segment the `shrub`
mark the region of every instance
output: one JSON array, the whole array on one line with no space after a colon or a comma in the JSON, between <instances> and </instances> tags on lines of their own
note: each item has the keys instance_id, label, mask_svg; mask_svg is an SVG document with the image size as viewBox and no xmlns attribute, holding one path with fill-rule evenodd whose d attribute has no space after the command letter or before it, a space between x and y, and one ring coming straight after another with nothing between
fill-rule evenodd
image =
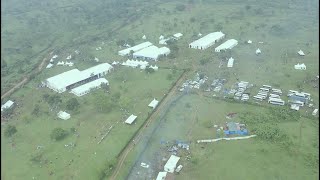
<instances>
[{"instance_id":1,"label":"shrub","mask_svg":"<svg viewBox=\"0 0 320 180\"><path fill-rule=\"evenodd\" d=\"M186 8L186 6L182 4L177 4L179 5L176 5L175 9L179 11L184 11Z\"/></svg>"},{"instance_id":2,"label":"shrub","mask_svg":"<svg viewBox=\"0 0 320 180\"><path fill-rule=\"evenodd\" d=\"M50 137L52 138L50 139L53 139L57 141L64 139L68 134L67 131L61 128L55 128L51 133Z\"/></svg>"},{"instance_id":3,"label":"shrub","mask_svg":"<svg viewBox=\"0 0 320 180\"><path fill-rule=\"evenodd\" d=\"M73 98L69 99L66 103L66 109L71 111L75 111L79 109L80 105L80 104L76 98Z\"/></svg>"},{"instance_id":4,"label":"shrub","mask_svg":"<svg viewBox=\"0 0 320 180\"><path fill-rule=\"evenodd\" d=\"M17 131L16 127L12 125L8 125L6 129L5 130L4 134L6 137L10 137L17 132Z\"/></svg>"}]
</instances>

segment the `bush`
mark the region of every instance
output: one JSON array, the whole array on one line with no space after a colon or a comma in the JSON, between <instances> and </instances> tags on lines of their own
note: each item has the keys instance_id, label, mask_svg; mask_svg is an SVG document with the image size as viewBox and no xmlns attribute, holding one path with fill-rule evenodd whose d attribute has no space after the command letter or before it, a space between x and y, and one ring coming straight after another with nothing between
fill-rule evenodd
<instances>
[{"instance_id":1,"label":"bush","mask_svg":"<svg viewBox=\"0 0 320 180\"><path fill-rule=\"evenodd\" d=\"M148 67L146 67L145 72L148 73L154 73L156 71L152 68Z\"/></svg>"},{"instance_id":2,"label":"bush","mask_svg":"<svg viewBox=\"0 0 320 180\"><path fill-rule=\"evenodd\" d=\"M207 58L203 59L201 59L200 62L201 65L203 65L207 64L210 60Z\"/></svg>"},{"instance_id":3,"label":"bush","mask_svg":"<svg viewBox=\"0 0 320 180\"><path fill-rule=\"evenodd\" d=\"M58 141L63 139L68 135L67 131L61 128L55 128L51 133L50 138L51 136L51 139Z\"/></svg>"},{"instance_id":4,"label":"bush","mask_svg":"<svg viewBox=\"0 0 320 180\"><path fill-rule=\"evenodd\" d=\"M6 129L5 130L4 134L6 137L10 137L17 132L17 131L16 127L12 125L8 125Z\"/></svg>"},{"instance_id":5,"label":"bush","mask_svg":"<svg viewBox=\"0 0 320 180\"><path fill-rule=\"evenodd\" d=\"M66 103L66 109L70 111L75 111L79 109L80 105L80 104L76 98L73 98L69 99Z\"/></svg>"},{"instance_id":6,"label":"bush","mask_svg":"<svg viewBox=\"0 0 320 180\"><path fill-rule=\"evenodd\" d=\"M167 80L172 80L173 79L173 75L172 74L168 74L167 76Z\"/></svg>"}]
</instances>

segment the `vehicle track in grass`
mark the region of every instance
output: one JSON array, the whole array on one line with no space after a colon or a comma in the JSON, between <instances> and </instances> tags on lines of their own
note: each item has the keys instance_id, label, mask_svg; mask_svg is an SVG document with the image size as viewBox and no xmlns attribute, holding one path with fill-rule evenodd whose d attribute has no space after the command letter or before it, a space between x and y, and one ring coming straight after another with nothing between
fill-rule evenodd
<instances>
[{"instance_id":1,"label":"vehicle track in grass","mask_svg":"<svg viewBox=\"0 0 320 180\"><path fill-rule=\"evenodd\" d=\"M157 118L159 117L159 113L164 109L170 100L174 95L176 95L178 88L183 82L184 81L188 71L184 71L180 78L178 79L173 87L168 93L166 97L160 102L157 108L147 120L146 120L141 129L139 129L136 135L133 139L135 141L130 141L129 143L122 152L119 157L119 159L114 171L110 178L110 180L115 180L123 164L126 159L127 155L134 149L135 145L135 144L139 142L143 134L145 129L148 128L149 124Z\"/></svg>"}]
</instances>

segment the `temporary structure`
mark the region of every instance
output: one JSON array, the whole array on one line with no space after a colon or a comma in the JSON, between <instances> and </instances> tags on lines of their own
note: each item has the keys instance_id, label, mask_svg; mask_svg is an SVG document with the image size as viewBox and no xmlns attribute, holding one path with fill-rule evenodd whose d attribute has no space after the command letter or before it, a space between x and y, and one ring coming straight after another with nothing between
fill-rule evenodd
<instances>
[{"instance_id":1,"label":"temporary structure","mask_svg":"<svg viewBox=\"0 0 320 180\"><path fill-rule=\"evenodd\" d=\"M109 82L104 78L100 78L85 84L77 87L71 90L71 93L75 94L77 96L82 96L88 94L91 90L100 88L102 84L110 85L109 84Z\"/></svg>"},{"instance_id":2,"label":"temporary structure","mask_svg":"<svg viewBox=\"0 0 320 180\"><path fill-rule=\"evenodd\" d=\"M6 109L8 109L12 107L14 103L14 102L10 100L9 99L6 103L1 106L1 112Z\"/></svg>"},{"instance_id":3,"label":"temporary structure","mask_svg":"<svg viewBox=\"0 0 320 180\"><path fill-rule=\"evenodd\" d=\"M162 34L159 38L159 40L165 39L164 38L164 36Z\"/></svg>"},{"instance_id":4,"label":"temporary structure","mask_svg":"<svg viewBox=\"0 0 320 180\"><path fill-rule=\"evenodd\" d=\"M248 44L252 44L252 41L250 40L247 41Z\"/></svg>"},{"instance_id":5,"label":"temporary structure","mask_svg":"<svg viewBox=\"0 0 320 180\"><path fill-rule=\"evenodd\" d=\"M183 35L182 33L177 33L172 36L176 38L176 39L180 39Z\"/></svg>"},{"instance_id":6,"label":"temporary structure","mask_svg":"<svg viewBox=\"0 0 320 180\"><path fill-rule=\"evenodd\" d=\"M258 48L256 51L256 55L261 54L261 50Z\"/></svg>"},{"instance_id":7,"label":"temporary structure","mask_svg":"<svg viewBox=\"0 0 320 180\"><path fill-rule=\"evenodd\" d=\"M160 101L158 101L154 98L150 103L148 106L153 108L154 109L155 109L159 102Z\"/></svg>"},{"instance_id":8,"label":"temporary structure","mask_svg":"<svg viewBox=\"0 0 320 180\"><path fill-rule=\"evenodd\" d=\"M145 40L146 39L146 35L142 35L144 36L141 38Z\"/></svg>"},{"instance_id":9,"label":"temporary structure","mask_svg":"<svg viewBox=\"0 0 320 180\"><path fill-rule=\"evenodd\" d=\"M171 155L169 159L165 165L164 167L164 171L168 172L173 173L179 160L180 160L180 157L173 155Z\"/></svg>"},{"instance_id":10,"label":"temporary structure","mask_svg":"<svg viewBox=\"0 0 320 180\"><path fill-rule=\"evenodd\" d=\"M228 61L227 67L233 67L234 59L231 57Z\"/></svg>"},{"instance_id":11,"label":"temporary structure","mask_svg":"<svg viewBox=\"0 0 320 180\"><path fill-rule=\"evenodd\" d=\"M299 50L298 53L300 56L304 56L305 55L303 51L301 50Z\"/></svg>"},{"instance_id":12,"label":"temporary structure","mask_svg":"<svg viewBox=\"0 0 320 180\"><path fill-rule=\"evenodd\" d=\"M203 50L208 48L225 37L225 33L224 35L220 30L220 32L216 32L210 33L207 35L189 44L189 48L199 49Z\"/></svg>"},{"instance_id":13,"label":"temporary structure","mask_svg":"<svg viewBox=\"0 0 320 180\"><path fill-rule=\"evenodd\" d=\"M222 50L232 49L234 47L238 44L238 41L234 39L230 39L228 40L217 47L215 48L215 52L220 52Z\"/></svg>"},{"instance_id":14,"label":"temporary structure","mask_svg":"<svg viewBox=\"0 0 320 180\"><path fill-rule=\"evenodd\" d=\"M136 120L137 116L136 116L132 114L133 115L130 115L126 121L125 122L125 123L130 124L131 124Z\"/></svg>"},{"instance_id":15,"label":"temporary structure","mask_svg":"<svg viewBox=\"0 0 320 180\"><path fill-rule=\"evenodd\" d=\"M159 172L157 177L156 180L165 180L166 178L167 172Z\"/></svg>"},{"instance_id":16,"label":"temporary structure","mask_svg":"<svg viewBox=\"0 0 320 180\"><path fill-rule=\"evenodd\" d=\"M71 117L70 114L67 113L63 111L61 111L57 114L60 119L67 120Z\"/></svg>"},{"instance_id":17,"label":"temporary structure","mask_svg":"<svg viewBox=\"0 0 320 180\"><path fill-rule=\"evenodd\" d=\"M298 70L306 70L306 67L304 63L300 64L299 63L296 65L294 65L294 68Z\"/></svg>"}]
</instances>

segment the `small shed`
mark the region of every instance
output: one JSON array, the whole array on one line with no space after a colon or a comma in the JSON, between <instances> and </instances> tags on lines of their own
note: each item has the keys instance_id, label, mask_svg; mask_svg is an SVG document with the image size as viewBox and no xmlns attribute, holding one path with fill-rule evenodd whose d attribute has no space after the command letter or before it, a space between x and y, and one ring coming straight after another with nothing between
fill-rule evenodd
<instances>
[{"instance_id":1,"label":"small shed","mask_svg":"<svg viewBox=\"0 0 320 180\"><path fill-rule=\"evenodd\" d=\"M156 180L165 180L167 175L167 172L159 172L157 177Z\"/></svg>"},{"instance_id":2,"label":"small shed","mask_svg":"<svg viewBox=\"0 0 320 180\"><path fill-rule=\"evenodd\" d=\"M1 106L1 112L6 109L7 109L11 108L14 104L14 102L10 100L9 99L6 103Z\"/></svg>"},{"instance_id":3,"label":"small shed","mask_svg":"<svg viewBox=\"0 0 320 180\"><path fill-rule=\"evenodd\" d=\"M233 67L234 60L231 56L231 58L229 58L228 62L227 67Z\"/></svg>"},{"instance_id":4,"label":"small shed","mask_svg":"<svg viewBox=\"0 0 320 180\"><path fill-rule=\"evenodd\" d=\"M252 44L252 41L250 40L247 41L248 44Z\"/></svg>"},{"instance_id":5,"label":"small shed","mask_svg":"<svg viewBox=\"0 0 320 180\"><path fill-rule=\"evenodd\" d=\"M164 171L168 172L173 173L179 160L180 160L180 157L173 155L171 155L169 159L165 165L164 167Z\"/></svg>"},{"instance_id":6,"label":"small shed","mask_svg":"<svg viewBox=\"0 0 320 180\"><path fill-rule=\"evenodd\" d=\"M57 115L60 119L67 120L71 117L70 114L66 113L68 112L60 111Z\"/></svg>"},{"instance_id":7,"label":"small shed","mask_svg":"<svg viewBox=\"0 0 320 180\"><path fill-rule=\"evenodd\" d=\"M136 116L132 114L133 115L130 115L126 121L125 122L125 123L130 124L131 124L136 120L137 116Z\"/></svg>"},{"instance_id":8,"label":"small shed","mask_svg":"<svg viewBox=\"0 0 320 180\"><path fill-rule=\"evenodd\" d=\"M305 55L303 51L301 50L299 50L298 53L300 56L304 56Z\"/></svg>"},{"instance_id":9,"label":"small shed","mask_svg":"<svg viewBox=\"0 0 320 180\"><path fill-rule=\"evenodd\" d=\"M162 35L160 35L159 40L163 40L164 38L164 36Z\"/></svg>"},{"instance_id":10,"label":"small shed","mask_svg":"<svg viewBox=\"0 0 320 180\"><path fill-rule=\"evenodd\" d=\"M159 102L160 101L158 101L154 98L150 103L148 106L153 108L154 110L156 108Z\"/></svg>"},{"instance_id":11,"label":"small shed","mask_svg":"<svg viewBox=\"0 0 320 180\"><path fill-rule=\"evenodd\" d=\"M261 54L261 50L258 48L256 51L256 55Z\"/></svg>"},{"instance_id":12,"label":"small shed","mask_svg":"<svg viewBox=\"0 0 320 180\"><path fill-rule=\"evenodd\" d=\"M300 107L299 105L295 104L291 104L291 105L290 109L298 111Z\"/></svg>"},{"instance_id":13,"label":"small shed","mask_svg":"<svg viewBox=\"0 0 320 180\"><path fill-rule=\"evenodd\" d=\"M146 39L146 35L142 35L144 36L141 38L145 40Z\"/></svg>"}]
</instances>

